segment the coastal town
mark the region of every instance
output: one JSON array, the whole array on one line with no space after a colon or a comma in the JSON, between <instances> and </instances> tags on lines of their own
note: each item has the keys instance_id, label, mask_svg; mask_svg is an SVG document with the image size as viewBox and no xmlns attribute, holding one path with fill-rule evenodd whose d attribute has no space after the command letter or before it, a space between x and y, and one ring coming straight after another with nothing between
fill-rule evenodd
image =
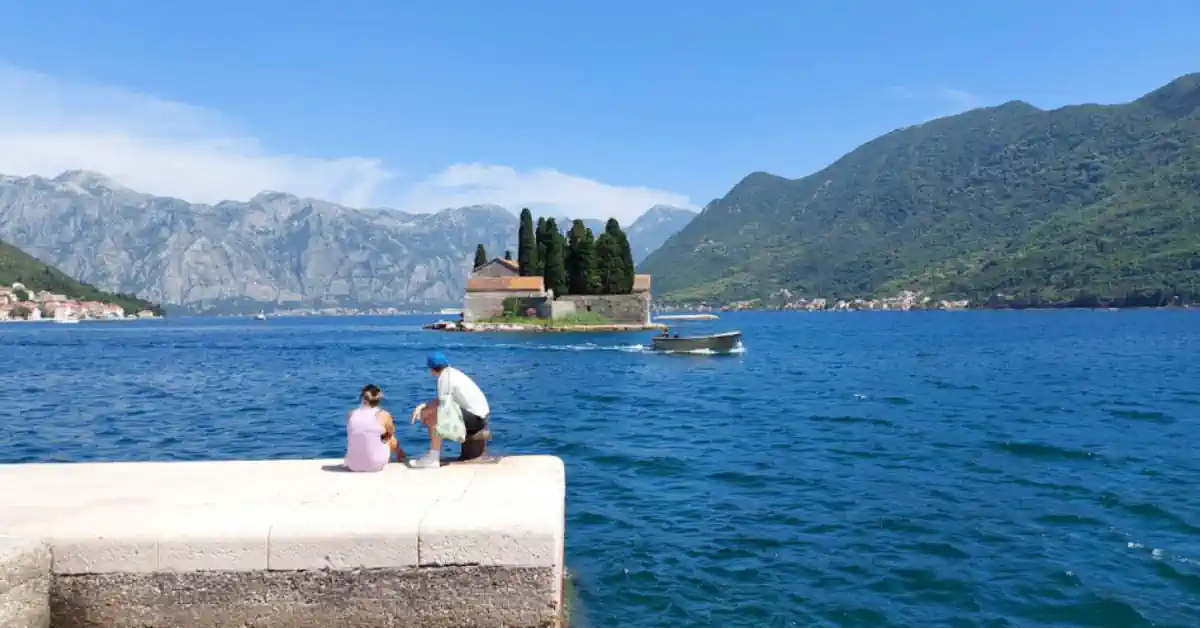
<instances>
[{"instance_id":1,"label":"coastal town","mask_svg":"<svg viewBox=\"0 0 1200 628\"><path fill-rule=\"evenodd\" d=\"M73 299L64 295L43 290L39 291L28 289L21 283L15 282L9 286L0 286L0 322L49 320L60 321L144 319L156 317L149 309L129 314L119 305L95 301Z\"/></svg>"},{"instance_id":2,"label":"coastal town","mask_svg":"<svg viewBox=\"0 0 1200 628\"><path fill-rule=\"evenodd\" d=\"M935 299L919 291L903 291L895 296L870 299L833 300L824 298L806 299L788 299L780 309L810 311L853 311L872 310L895 311L930 310L960 310L967 309L971 303L967 300L957 300Z\"/></svg>"},{"instance_id":3,"label":"coastal town","mask_svg":"<svg viewBox=\"0 0 1200 628\"><path fill-rule=\"evenodd\" d=\"M268 314L272 317L317 317L340 316L397 316L429 313L421 310L382 306L380 307L335 307L313 308L287 308L273 309L269 311L263 310L263 316ZM237 313L221 314L217 316L242 317L250 315L241 311Z\"/></svg>"},{"instance_id":4,"label":"coastal town","mask_svg":"<svg viewBox=\"0 0 1200 628\"><path fill-rule=\"evenodd\" d=\"M774 295L770 301L776 305L767 305L761 300L741 300L718 306L703 304L665 305L656 307L656 311L715 311L783 310L812 312L883 311L956 310L964 310L970 307L970 300L957 300L935 299L919 291L904 291L894 296L869 299L862 298L848 299L806 298L793 296L789 291L784 290Z\"/></svg>"}]
</instances>

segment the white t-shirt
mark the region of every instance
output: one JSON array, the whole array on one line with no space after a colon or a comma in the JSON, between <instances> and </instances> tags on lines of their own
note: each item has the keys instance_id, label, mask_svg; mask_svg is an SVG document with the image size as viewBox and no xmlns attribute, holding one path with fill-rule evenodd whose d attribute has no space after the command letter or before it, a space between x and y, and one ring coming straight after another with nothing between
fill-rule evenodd
<instances>
[{"instance_id":1,"label":"white t-shirt","mask_svg":"<svg viewBox=\"0 0 1200 628\"><path fill-rule=\"evenodd\" d=\"M439 399L448 395L465 411L482 418L488 417L490 410L487 400L483 393L473 380L464 373L452 367L446 367L437 378L437 395Z\"/></svg>"}]
</instances>

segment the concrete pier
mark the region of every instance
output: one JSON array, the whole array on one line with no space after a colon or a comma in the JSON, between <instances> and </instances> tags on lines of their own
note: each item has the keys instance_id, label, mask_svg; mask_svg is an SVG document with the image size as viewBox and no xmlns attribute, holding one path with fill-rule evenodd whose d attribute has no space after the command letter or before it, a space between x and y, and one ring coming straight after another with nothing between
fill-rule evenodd
<instances>
[{"instance_id":1,"label":"concrete pier","mask_svg":"<svg viewBox=\"0 0 1200 628\"><path fill-rule=\"evenodd\" d=\"M562 610L565 474L561 460L553 457L529 456L415 471L395 463L379 474L344 472L338 460L0 465L0 627L266 626L279 627L537 627L558 625Z\"/></svg>"}]
</instances>

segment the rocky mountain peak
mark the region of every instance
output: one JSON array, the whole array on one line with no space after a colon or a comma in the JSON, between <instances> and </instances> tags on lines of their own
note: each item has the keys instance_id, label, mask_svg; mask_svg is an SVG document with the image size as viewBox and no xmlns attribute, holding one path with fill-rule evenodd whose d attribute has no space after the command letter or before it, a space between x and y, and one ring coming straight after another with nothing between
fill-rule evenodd
<instances>
[{"instance_id":1,"label":"rocky mountain peak","mask_svg":"<svg viewBox=\"0 0 1200 628\"><path fill-rule=\"evenodd\" d=\"M94 192L102 190L117 191L124 191L128 189L106 176L98 172L82 169L66 170L52 179L55 183L82 191Z\"/></svg>"},{"instance_id":2,"label":"rocky mountain peak","mask_svg":"<svg viewBox=\"0 0 1200 628\"><path fill-rule=\"evenodd\" d=\"M441 307L460 304L476 245L483 243L488 252L516 251L518 215L502 206L487 204L448 209L430 214L410 214L388 209L358 209L269 189L246 201L225 201L210 205L145 194L124 188L100 173L72 169L53 178L0 176L0 236L75 277L106 290L138 295L161 304L195 312L254 311L276 307ZM627 229L634 248L656 247L670 230L656 229L642 237Z\"/></svg>"}]
</instances>

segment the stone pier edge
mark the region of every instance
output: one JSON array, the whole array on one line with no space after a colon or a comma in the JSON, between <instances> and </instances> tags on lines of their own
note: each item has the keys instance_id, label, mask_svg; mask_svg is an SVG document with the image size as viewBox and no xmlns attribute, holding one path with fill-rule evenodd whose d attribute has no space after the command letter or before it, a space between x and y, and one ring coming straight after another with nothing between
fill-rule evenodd
<instances>
[{"instance_id":1,"label":"stone pier edge","mask_svg":"<svg viewBox=\"0 0 1200 628\"><path fill-rule=\"evenodd\" d=\"M565 619L565 534L556 533L549 565L545 556L529 555L514 565L445 561L454 548L435 548L430 554L442 556L425 564L421 532L433 509L420 513L414 563L391 566L356 566L272 568L269 550L276 524L268 526L266 568L211 566L186 571L160 567L158 558L163 539L154 539L155 566L151 569L78 569L67 549L61 565L55 560L57 539L29 534L10 536L0 529L0 628L119 628L139 626L275 626L297 628L369 627L399 625L434 628L481 626L542 628L563 625ZM477 482L474 474L458 491L439 496L433 503L462 499ZM565 519L565 485L559 515ZM118 545L131 539L114 539Z\"/></svg>"},{"instance_id":2,"label":"stone pier edge","mask_svg":"<svg viewBox=\"0 0 1200 628\"><path fill-rule=\"evenodd\" d=\"M176 626L223 628L229 626L308 628L386 626L398 625L443 628L477 626L555 628L566 624L561 575L553 568L540 568L461 565L353 569L221 571L74 574L52 574L53 549L46 542L0 538L0 628L54 628ZM558 602L541 607L532 601L550 598Z\"/></svg>"}]
</instances>

